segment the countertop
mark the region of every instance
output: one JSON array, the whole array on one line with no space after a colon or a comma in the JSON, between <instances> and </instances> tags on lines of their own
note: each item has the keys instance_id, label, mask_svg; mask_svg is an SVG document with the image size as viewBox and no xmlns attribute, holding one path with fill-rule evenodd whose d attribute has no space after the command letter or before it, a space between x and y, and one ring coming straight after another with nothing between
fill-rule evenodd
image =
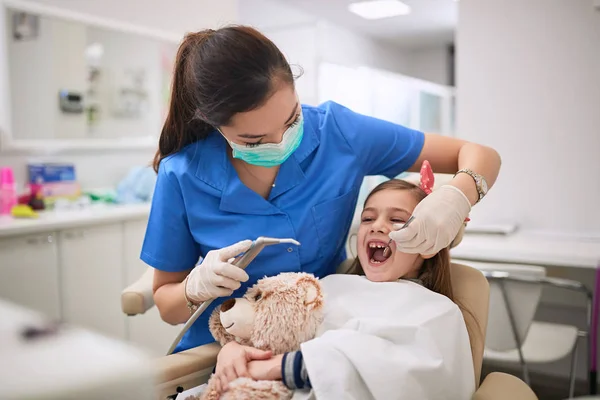
<instances>
[{"instance_id":1,"label":"countertop","mask_svg":"<svg viewBox=\"0 0 600 400\"><path fill-rule=\"evenodd\" d=\"M459 259L486 262L502 262L532 264L548 266L588 268L600 268L600 240L592 238L587 239L564 236L564 237L544 235L525 231L520 231L507 235L465 234L461 243L449 253L455 259Z\"/></svg>"},{"instance_id":2,"label":"countertop","mask_svg":"<svg viewBox=\"0 0 600 400\"><path fill-rule=\"evenodd\" d=\"M0 216L0 237L5 237L25 234L45 232L69 228L86 226L127 220L148 218L150 210L150 204L115 205L103 204L94 204L84 209L56 211L41 211L38 218L14 218L11 216Z\"/></svg>"}]
</instances>

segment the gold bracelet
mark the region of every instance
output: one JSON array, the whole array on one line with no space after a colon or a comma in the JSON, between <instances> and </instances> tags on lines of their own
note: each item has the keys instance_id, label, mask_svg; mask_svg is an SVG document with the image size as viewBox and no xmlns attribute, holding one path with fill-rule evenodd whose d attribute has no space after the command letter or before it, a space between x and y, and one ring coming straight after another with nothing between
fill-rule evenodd
<instances>
[{"instance_id":1,"label":"gold bracelet","mask_svg":"<svg viewBox=\"0 0 600 400\"><path fill-rule=\"evenodd\" d=\"M183 282L184 290L184 298L186 302L187 308L189 309L190 313L190 314L194 314L194 312L198 309L199 305L194 303L190 300L189 300L187 296L186 289L187 282L189 275L186 277Z\"/></svg>"}]
</instances>

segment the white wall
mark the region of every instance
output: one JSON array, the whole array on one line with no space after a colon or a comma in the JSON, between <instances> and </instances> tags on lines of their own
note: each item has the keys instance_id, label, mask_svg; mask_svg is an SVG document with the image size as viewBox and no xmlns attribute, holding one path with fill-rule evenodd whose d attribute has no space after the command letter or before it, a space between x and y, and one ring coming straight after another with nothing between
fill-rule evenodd
<instances>
[{"instance_id":1,"label":"white wall","mask_svg":"<svg viewBox=\"0 0 600 400\"><path fill-rule=\"evenodd\" d=\"M302 67L303 75L297 82L297 90L304 104L318 104L318 72L321 61L349 67L367 66L400 73L407 73L410 69L410 52L401 50L323 20L313 15L276 1L266 0L245 0L240 3L239 13L241 23L255 26L268 36L282 51L291 63ZM291 66L296 71L300 70Z\"/></svg>"},{"instance_id":2,"label":"white wall","mask_svg":"<svg viewBox=\"0 0 600 400\"><path fill-rule=\"evenodd\" d=\"M239 13L241 22L255 26L263 32L279 46L292 64L299 64L305 73L297 82L297 89L304 103L317 105L318 99L318 69L320 63L325 62L350 67L366 66L407 75L445 85L449 82L447 67L448 59L446 49L441 46L412 50L405 50L368 37L341 26L333 24L314 15L277 1L267 0L245 0L240 3Z\"/></svg>"},{"instance_id":3,"label":"white wall","mask_svg":"<svg viewBox=\"0 0 600 400\"><path fill-rule=\"evenodd\" d=\"M95 138L100 137L123 137L156 135L161 129L163 118L163 90L162 51L168 51L170 56L174 59L177 46L172 44L136 35L129 35L102 28L88 28L86 32L87 36L87 45L96 44L102 44L104 51L100 67L101 75L98 87L98 98L100 106L100 116L97 123L86 136ZM143 88L147 96L142 105L140 115L127 117L119 114L119 102L124 99L120 96L122 89L130 89L132 84L127 74L134 71L143 71L145 78Z\"/></svg>"},{"instance_id":4,"label":"white wall","mask_svg":"<svg viewBox=\"0 0 600 400\"><path fill-rule=\"evenodd\" d=\"M526 228L564 232L600 232L600 185L597 176L600 171L600 58L600 12L595 11L590 0L508 0L500 2L493 0L465 0L460 2L460 16L457 37L457 114L458 131L463 138L494 146L504 158L501 176L486 201L476 207L472 218L482 220L513 219Z\"/></svg>"},{"instance_id":5,"label":"white wall","mask_svg":"<svg viewBox=\"0 0 600 400\"><path fill-rule=\"evenodd\" d=\"M12 136L19 139L86 138L146 136L159 132L163 117L163 99L162 50L168 51L173 59L176 45L138 35L134 35L107 29L87 26L81 23L45 16L39 19L39 31L37 37L27 40L13 40L10 35L13 13L7 14L8 50L12 112ZM145 74L145 89L147 95L141 115L134 117L115 116L117 102L123 98L121 90L127 84L125 72L143 70ZM83 94L86 98L85 103L96 103L101 111L92 128L88 126L87 113L65 113L58 107L58 93L62 90ZM104 53L100 59L100 82L95 96L86 95L88 87L88 69L85 56L86 47L93 44L102 45Z\"/></svg>"},{"instance_id":6,"label":"white wall","mask_svg":"<svg viewBox=\"0 0 600 400\"><path fill-rule=\"evenodd\" d=\"M238 12L238 0L222 0L218 1L206 0L175 0L171 1L165 0L83 0L30 0L38 3L93 15L99 17L106 18L181 35L188 31L194 31L207 28L216 28L222 25L236 21Z\"/></svg>"},{"instance_id":7,"label":"white wall","mask_svg":"<svg viewBox=\"0 0 600 400\"><path fill-rule=\"evenodd\" d=\"M409 65L407 70L407 74L413 77L444 85L448 85L450 81L449 60L449 55L447 46L434 46L411 51L409 55Z\"/></svg>"},{"instance_id":8,"label":"white wall","mask_svg":"<svg viewBox=\"0 0 600 400\"><path fill-rule=\"evenodd\" d=\"M6 22L12 117L12 131L14 136L24 139L41 139L53 137L74 137L85 133L85 114L67 114L60 112L58 105L58 94L60 90L65 89L82 93L85 89L86 74L83 53L85 46L85 26L57 19L40 18L37 37L25 40L15 40L12 36L12 24L14 13L8 12L6 18ZM73 53L81 56L73 58Z\"/></svg>"},{"instance_id":9,"label":"white wall","mask_svg":"<svg viewBox=\"0 0 600 400\"><path fill-rule=\"evenodd\" d=\"M314 105L318 103L317 77L318 65L318 31L315 23L294 25L288 28L270 28L262 30L282 51L290 63L293 72L296 76L301 73L296 82L296 89L300 98L302 103ZM297 39L301 36L302 40Z\"/></svg>"},{"instance_id":10,"label":"white wall","mask_svg":"<svg viewBox=\"0 0 600 400\"><path fill-rule=\"evenodd\" d=\"M576 233L585 236L600 230L600 184L597 177L600 170L600 48L600 12L594 10L590 0L504 0L461 0L457 36L457 120L459 136L492 146L500 152L503 162L500 178L484 202L474 208L471 219L478 221L514 220L525 228L561 234ZM579 296L566 297L564 291L544 291L544 301L535 318L585 327L585 309ZM593 272L580 269L552 269L548 270L549 275L576 279L593 288ZM569 368L569 359L554 364L530 366L530 370L565 376ZM578 359L578 377L585 377L586 346L581 346Z\"/></svg>"},{"instance_id":11,"label":"white wall","mask_svg":"<svg viewBox=\"0 0 600 400\"><path fill-rule=\"evenodd\" d=\"M95 16L138 25L150 29L161 30L176 35L181 35L187 31L204 29L210 27L215 28L230 23L238 21L237 0L224 0L217 2L209 0L182 1L153 0L151 6L144 0L89 0L83 1L61 0L33 0L43 4ZM110 152L89 151L65 154L60 156L46 155L0 154L0 164L13 167L18 182L22 184L26 179L25 165L28 160L37 160L71 162L75 163L79 179L84 187L102 187L115 185L127 172L132 167L138 165L147 165L151 160L155 149L141 149ZM8 101L6 89L1 87L0 112L5 112L4 102ZM2 62L0 73L6 74Z\"/></svg>"},{"instance_id":12,"label":"white wall","mask_svg":"<svg viewBox=\"0 0 600 400\"><path fill-rule=\"evenodd\" d=\"M319 60L347 66L366 66L401 73L408 73L410 61L410 53L353 32L348 29L323 21L318 23L319 41Z\"/></svg>"}]
</instances>

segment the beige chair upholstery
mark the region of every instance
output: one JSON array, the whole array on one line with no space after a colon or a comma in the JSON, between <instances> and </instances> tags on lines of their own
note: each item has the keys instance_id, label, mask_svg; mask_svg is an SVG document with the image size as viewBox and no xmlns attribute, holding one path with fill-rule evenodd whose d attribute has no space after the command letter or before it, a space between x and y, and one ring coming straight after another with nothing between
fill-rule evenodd
<instances>
[{"instance_id":1,"label":"beige chair upholstery","mask_svg":"<svg viewBox=\"0 0 600 400\"><path fill-rule=\"evenodd\" d=\"M460 264L452 264L452 282L456 299L462 306L470 311L463 314L469 330L475 374L474 378L478 387L480 379L488 314L489 296L489 287L488 282L481 272L473 268ZM158 384L161 400L180 391L194 387L206 382L215 364L219 348L218 344L214 343L156 359L156 364L160 377ZM537 396L523 381L512 375L495 372L487 376L474 395L473 400L536 400ZM338 267L338 273L353 273L350 269L353 260L347 260ZM139 301L134 303L139 309L129 308L128 312L144 310Z\"/></svg>"},{"instance_id":2,"label":"beige chair upholstery","mask_svg":"<svg viewBox=\"0 0 600 400\"><path fill-rule=\"evenodd\" d=\"M143 314L148 310L154 306L153 293L152 287L154 270L152 267L148 267L142 276L136 281L123 290L121 294L121 305L123 313L129 316Z\"/></svg>"}]
</instances>

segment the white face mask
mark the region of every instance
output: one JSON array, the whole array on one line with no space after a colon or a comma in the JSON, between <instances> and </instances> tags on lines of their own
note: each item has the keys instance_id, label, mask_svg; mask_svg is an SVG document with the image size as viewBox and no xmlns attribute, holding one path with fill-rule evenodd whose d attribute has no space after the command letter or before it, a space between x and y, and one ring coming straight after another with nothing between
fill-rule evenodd
<instances>
[{"instance_id":1,"label":"white face mask","mask_svg":"<svg viewBox=\"0 0 600 400\"><path fill-rule=\"evenodd\" d=\"M302 140L304 124L302 111L300 113L297 120L284 133L280 143L271 143L259 144L254 147L250 147L234 143L226 139L230 145L233 151L233 157L240 159L249 164L266 167L278 166L287 160L292 153L298 148Z\"/></svg>"}]
</instances>

